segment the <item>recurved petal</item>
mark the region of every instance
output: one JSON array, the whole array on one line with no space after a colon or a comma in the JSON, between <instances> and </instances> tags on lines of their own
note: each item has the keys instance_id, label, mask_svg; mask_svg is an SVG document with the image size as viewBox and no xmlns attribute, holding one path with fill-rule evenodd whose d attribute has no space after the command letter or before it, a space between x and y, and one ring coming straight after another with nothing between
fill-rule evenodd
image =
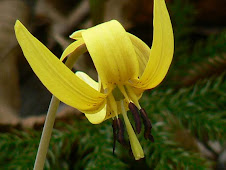
<instances>
[{"instance_id":1,"label":"recurved petal","mask_svg":"<svg viewBox=\"0 0 226 170\"><path fill-rule=\"evenodd\" d=\"M87 114L85 113L86 118L88 119L90 123L94 124L98 124L102 123L105 119L106 115L106 105L104 105L104 106L99 112L92 114Z\"/></svg>"},{"instance_id":2,"label":"recurved petal","mask_svg":"<svg viewBox=\"0 0 226 170\"><path fill-rule=\"evenodd\" d=\"M128 34L136 52L139 64L139 76L140 78L143 73L145 69L149 59L150 55L150 49L142 40L135 36L129 33Z\"/></svg>"},{"instance_id":3,"label":"recurved petal","mask_svg":"<svg viewBox=\"0 0 226 170\"><path fill-rule=\"evenodd\" d=\"M80 30L73 32L70 36L71 39L73 39L77 40L82 38L82 34L81 33L85 30Z\"/></svg>"},{"instance_id":4,"label":"recurved petal","mask_svg":"<svg viewBox=\"0 0 226 170\"><path fill-rule=\"evenodd\" d=\"M70 54L76 50L74 49L76 49L82 46L82 45L86 45L84 44L84 40L82 39L80 39L70 44L64 51L61 56L60 61L62 61Z\"/></svg>"},{"instance_id":5,"label":"recurved petal","mask_svg":"<svg viewBox=\"0 0 226 170\"><path fill-rule=\"evenodd\" d=\"M122 84L133 78L137 78L139 73L139 66L136 54L130 39L128 35L124 29L119 22L113 20L108 22L101 24L86 30L82 32L82 36L96 68L102 82L104 89L108 86L110 86L113 84Z\"/></svg>"},{"instance_id":6,"label":"recurved petal","mask_svg":"<svg viewBox=\"0 0 226 170\"><path fill-rule=\"evenodd\" d=\"M85 112L85 115L89 121L93 124L98 124L104 121L106 116L106 104L103 108L103 109L98 112L94 114L86 114ZM99 84L91 78L86 74L83 72L80 71L76 72L76 75L93 88L97 90L99 89Z\"/></svg>"},{"instance_id":7,"label":"recurved petal","mask_svg":"<svg viewBox=\"0 0 226 170\"><path fill-rule=\"evenodd\" d=\"M166 74L167 73L172 60L174 48L174 43L173 32L171 23L169 15L164 0L154 0L154 19L153 24L154 28L153 37L153 41L150 56L147 64L139 83L136 86L143 89L149 89L153 88L159 84L164 78Z\"/></svg>"},{"instance_id":8,"label":"recurved petal","mask_svg":"<svg viewBox=\"0 0 226 170\"><path fill-rule=\"evenodd\" d=\"M105 97L107 96L99 92L92 88L73 73L52 53L39 41L33 36L29 32L18 20L15 25L15 29L16 37L20 45L27 60L35 73L48 90L60 100L69 105L78 109L83 112L87 112L94 113L100 110L104 107L105 103Z\"/></svg>"}]
</instances>

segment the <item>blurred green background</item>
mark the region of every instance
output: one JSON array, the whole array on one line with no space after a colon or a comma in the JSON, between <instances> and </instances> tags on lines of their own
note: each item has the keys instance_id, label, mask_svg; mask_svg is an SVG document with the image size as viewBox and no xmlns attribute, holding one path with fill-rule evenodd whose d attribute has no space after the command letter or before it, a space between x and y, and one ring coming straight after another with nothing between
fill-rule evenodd
<instances>
[{"instance_id":1,"label":"blurred green background","mask_svg":"<svg viewBox=\"0 0 226 170\"><path fill-rule=\"evenodd\" d=\"M173 61L165 80L156 88L145 93L141 101L142 106L146 109L153 125L153 135L155 139L154 143L144 140L142 136L138 136L146 156L144 160L136 161L117 143L115 156L112 154L113 138L110 120L98 125L92 125L87 121L82 113L62 103L59 108L47 158L45 169L140 169L189 169L202 170L211 169L221 170L226 169L225 133L226 129L226 85L225 81L226 61L226 0L166 0L173 27L175 40L175 52ZM0 0L0 169L32 169L36 154L44 121L51 95L31 70L15 38L14 29L14 24L17 18L43 43L59 58L62 52L72 41L67 37L72 33L77 30L91 27L100 23L114 19L120 21L127 31L139 37L151 47L152 42L153 0L31 0ZM74 67L74 71L83 70L95 79L97 76L92 61L89 57L81 57Z\"/></svg>"}]
</instances>

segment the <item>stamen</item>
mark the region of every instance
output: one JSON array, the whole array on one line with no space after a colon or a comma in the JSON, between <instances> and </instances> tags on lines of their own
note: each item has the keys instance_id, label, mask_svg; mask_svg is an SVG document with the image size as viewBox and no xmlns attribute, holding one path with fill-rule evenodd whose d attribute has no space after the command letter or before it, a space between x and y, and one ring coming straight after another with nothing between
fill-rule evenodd
<instances>
[{"instance_id":1,"label":"stamen","mask_svg":"<svg viewBox=\"0 0 226 170\"><path fill-rule=\"evenodd\" d=\"M131 88L132 87L126 86L128 93L128 94L130 98L138 109L141 109L140 104L139 106L138 98L134 92Z\"/></svg>"},{"instance_id":2,"label":"stamen","mask_svg":"<svg viewBox=\"0 0 226 170\"><path fill-rule=\"evenodd\" d=\"M141 130L141 122L139 112L137 107L131 102L129 104L129 108L133 115L133 116L135 123L136 128L136 132L139 134Z\"/></svg>"},{"instance_id":3,"label":"stamen","mask_svg":"<svg viewBox=\"0 0 226 170\"><path fill-rule=\"evenodd\" d=\"M145 126L145 130L144 135L145 139L149 139L150 141L154 142L154 138L151 133L151 131L152 127L151 122L147 115L146 111L142 108L141 107L140 112L141 116L143 120L143 122Z\"/></svg>"},{"instance_id":4,"label":"stamen","mask_svg":"<svg viewBox=\"0 0 226 170\"><path fill-rule=\"evenodd\" d=\"M115 100L113 95L112 94L111 92L108 96L109 104L110 107L112 111L113 111L117 118L118 118L118 115L117 104Z\"/></svg>"},{"instance_id":5,"label":"stamen","mask_svg":"<svg viewBox=\"0 0 226 170\"><path fill-rule=\"evenodd\" d=\"M118 129L117 123L117 119L115 118L113 121L112 125L113 131L113 141L114 139L113 144L113 155L115 153L115 149L117 137Z\"/></svg>"},{"instance_id":6,"label":"stamen","mask_svg":"<svg viewBox=\"0 0 226 170\"><path fill-rule=\"evenodd\" d=\"M129 138L132 151L134 156L136 160L138 160L144 157L144 153L142 148L133 129L128 118L124 105L124 101L122 99L121 104L121 109L122 113L125 123Z\"/></svg>"},{"instance_id":7,"label":"stamen","mask_svg":"<svg viewBox=\"0 0 226 170\"><path fill-rule=\"evenodd\" d=\"M117 124L118 130L117 139L119 143L126 147L126 143L124 135L124 130L125 132L124 127L122 120L119 118L117 120Z\"/></svg>"}]
</instances>

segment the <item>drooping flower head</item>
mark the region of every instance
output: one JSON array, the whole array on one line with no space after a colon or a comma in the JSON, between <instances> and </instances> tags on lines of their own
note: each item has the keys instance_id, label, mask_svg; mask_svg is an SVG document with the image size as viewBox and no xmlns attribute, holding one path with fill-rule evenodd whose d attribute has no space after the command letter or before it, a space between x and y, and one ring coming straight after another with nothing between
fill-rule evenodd
<instances>
[{"instance_id":1,"label":"drooping flower head","mask_svg":"<svg viewBox=\"0 0 226 170\"><path fill-rule=\"evenodd\" d=\"M145 111L138 102L145 90L154 88L163 80L168 70L172 60L174 46L173 33L170 18L164 0L154 0L154 19L153 24L154 28L152 45L151 49L141 40L135 36L125 31L121 24L115 20L109 21L91 28L74 32L70 37L75 41L66 48L60 59L55 56L45 46L29 33L27 29L17 20L15 27L16 36L25 56L36 75L51 93L63 102L83 112L90 122L94 124L98 124L110 118L114 119L112 126L113 127L114 141L117 141L123 145L127 145L124 138L124 126L120 114L122 114L128 134L131 147L134 156L136 160L144 157L143 150L139 142L127 116L127 110L130 110L133 115L135 122L136 132L140 134L141 128L141 117L145 128L144 133L144 138L154 141L151 131L152 125ZM98 74L98 82L95 81L86 74L78 71L74 74L62 61L70 54L75 53L78 55L88 51L92 59Z\"/></svg>"}]
</instances>

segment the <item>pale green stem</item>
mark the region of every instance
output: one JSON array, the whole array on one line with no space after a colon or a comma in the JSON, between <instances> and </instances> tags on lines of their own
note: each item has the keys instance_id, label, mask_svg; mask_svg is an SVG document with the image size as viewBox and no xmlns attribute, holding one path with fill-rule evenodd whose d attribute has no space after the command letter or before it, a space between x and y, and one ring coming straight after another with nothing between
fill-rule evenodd
<instances>
[{"instance_id":1,"label":"pale green stem","mask_svg":"<svg viewBox=\"0 0 226 170\"><path fill-rule=\"evenodd\" d=\"M144 153L142 148L137 137L129 120L125 109L123 100L121 100L121 107L122 113L125 123L127 131L129 138L130 143L133 154L136 160L138 160L142 158L144 158Z\"/></svg>"},{"instance_id":2,"label":"pale green stem","mask_svg":"<svg viewBox=\"0 0 226 170\"><path fill-rule=\"evenodd\" d=\"M38 151L36 157L35 163L34 166L34 170L43 170L45 162L46 156L48 149L49 144L52 132L53 127L55 120L56 113L60 102L55 96L52 96L52 97L45 122L39 145ZM85 45L82 45L82 46L76 49L71 55L66 62L66 64L70 70L73 66L73 65L79 56L85 52L87 50Z\"/></svg>"},{"instance_id":3,"label":"pale green stem","mask_svg":"<svg viewBox=\"0 0 226 170\"><path fill-rule=\"evenodd\" d=\"M52 97L48 111L44 126L40 142L36 158L34 168L34 170L42 170L44 166L45 161L47 152L48 150L49 143L51 136L52 131L55 120L56 111L57 111L60 101L54 96L52 96Z\"/></svg>"}]
</instances>

